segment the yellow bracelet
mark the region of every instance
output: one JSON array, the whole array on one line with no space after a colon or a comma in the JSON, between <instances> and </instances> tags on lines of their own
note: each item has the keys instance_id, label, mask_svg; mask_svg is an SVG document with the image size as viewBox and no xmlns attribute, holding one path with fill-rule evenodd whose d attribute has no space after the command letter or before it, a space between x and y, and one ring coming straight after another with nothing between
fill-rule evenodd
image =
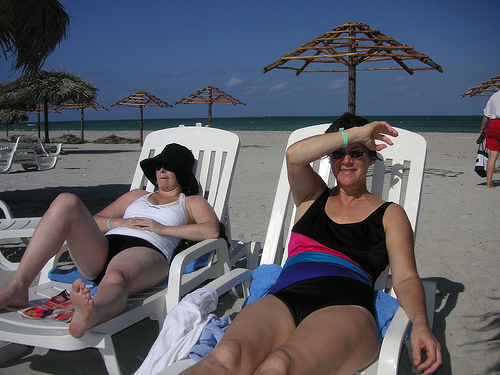
<instances>
[{"instance_id":1,"label":"yellow bracelet","mask_svg":"<svg viewBox=\"0 0 500 375\"><path fill-rule=\"evenodd\" d=\"M110 223L113 218L114 217L110 217L107 222L107 226L108 230L111 230Z\"/></svg>"}]
</instances>

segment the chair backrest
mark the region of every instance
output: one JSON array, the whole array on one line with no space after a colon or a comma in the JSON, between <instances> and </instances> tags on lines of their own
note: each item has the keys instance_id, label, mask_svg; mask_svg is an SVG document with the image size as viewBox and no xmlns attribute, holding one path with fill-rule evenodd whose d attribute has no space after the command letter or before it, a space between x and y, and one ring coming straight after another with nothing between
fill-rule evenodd
<instances>
[{"instance_id":1,"label":"chair backrest","mask_svg":"<svg viewBox=\"0 0 500 375\"><path fill-rule=\"evenodd\" d=\"M375 195L385 200L397 203L404 207L412 226L415 236L417 225L426 155L426 142L424 138L417 134L403 129L395 128L399 134L397 138L391 138L395 144L386 148L379 152L384 161L377 160L368 173L368 188ZM287 178L286 161L283 162L264 246L260 264L283 264L286 259L287 246L293 222L295 211ZM321 124L296 130L290 136L287 144L287 148L295 142L308 137L324 133L330 124ZM330 187L335 185L335 180L331 172L329 160L325 157L313 163L313 167Z\"/></svg>"},{"instance_id":2,"label":"chair backrest","mask_svg":"<svg viewBox=\"0 0 500 375\"><path fill-rule=\"evenodd\" d=\"M230 224L228 208L228 202L232 179L240 147L240 140L236 134L226 131L209 127L191 126L181 126L174 128L170 128L151 132L145 139L130 189L138 188L153 192L154 185L146 179L139 164L141 160L152 157L160 153L168 143L178 143L190 149L196 160L193 170L198 180L200 187L200 195L204 196L213 209L218 218L226 227L226 234L230 239Z\"/></svg>"}]
</instances>

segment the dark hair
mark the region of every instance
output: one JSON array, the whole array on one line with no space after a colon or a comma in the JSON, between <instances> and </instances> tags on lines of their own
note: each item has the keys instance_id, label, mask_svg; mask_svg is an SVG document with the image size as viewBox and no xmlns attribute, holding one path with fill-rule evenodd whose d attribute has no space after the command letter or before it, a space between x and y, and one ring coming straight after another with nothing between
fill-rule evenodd
<instances>
[{"instance_id":1,"label":"dark hair","mask_svg":"<svg viewBox=\"0 0 500 375\"><path fill-rule=\"evenodd\" d=\"M346 112L334 121L324 133L330 133L339 131L340 128L346 129L363 126L369 123L369 121L363 117L357 116L351 113ZM376 160L376 159L381 160L378 156L375 150L369 150L368 154L371 159Z\"/></svg>"},{"instance_id":2,"label":"dark hair","mask_svg":"<svg viewBox=\"0 0 500 375\"><path fill-rule=\"evenodd\" d=\"M325 133L329 133L339 131L340 128L348 129L354 127L359 127L368 124L369 122L368 120L362 117L346 112L340 117L335 120L326 131Z\"/></svg>"}]
</instances>

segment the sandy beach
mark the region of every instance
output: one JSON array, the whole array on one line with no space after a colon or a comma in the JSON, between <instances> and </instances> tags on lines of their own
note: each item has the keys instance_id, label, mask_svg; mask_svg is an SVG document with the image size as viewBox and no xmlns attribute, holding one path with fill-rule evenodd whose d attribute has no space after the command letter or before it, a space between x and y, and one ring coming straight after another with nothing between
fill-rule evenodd
<instances>
[{"instance_id":1,"label":"sandy beach","mask_svg":"<svg viewBox=\"0 0 500 375\"><path fill-rule=\"evenodd\" d=\"M444 366L436 373L466 375L500 373L500 325L499 288L500 244L498 206L500 195L500 174L494 174L497 189L485 189L486 179L480 178L473 170L477 146L474 142L478 134L458 133L421 133L429 143L424 184L415 250L420 277L437 279L438 290L433 331L443 347ZM129 189L140 150L139 144L100 144L88 143L80 145L68 144L63 146L65 154L61 156L55 169L42 172L25 172L17 165L10 174L0 176L0 199L7 202L15 216L41 216L54 198L61 192L72 192L80 196L93 214ZM243 131L237 132L242 144L230 198L230 212L233 239L264 241L280 169L289 132L262 132ZM78 352L59 352L35 347L22 356L0 365L0 374L106 374L105 367L96 349L89 349ZM114 339L123 372L130 375L140 366L137 356L145 357L158 332L157 322L146 320L116 335ZM11 272L0 271L0 288L11 278ZM85 132L86 140L92 140L107 134L102 132ZM122 132L120 136L137 139L138 132ZM53 131L52 138L60 135Z\"/></svg>"}]
</instances>

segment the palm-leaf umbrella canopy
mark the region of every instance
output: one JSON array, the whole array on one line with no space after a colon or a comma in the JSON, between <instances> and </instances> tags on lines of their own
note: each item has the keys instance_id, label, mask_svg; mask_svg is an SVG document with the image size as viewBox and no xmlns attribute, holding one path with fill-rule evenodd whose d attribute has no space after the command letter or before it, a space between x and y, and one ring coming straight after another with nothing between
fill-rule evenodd
<instances>
[{"instance_id":1,"label":"palm-leaf umbrella canopy","mask_svg":"<svg viewBox=\"0 0 500 375\"><path fill-rule=\"evenodd\" d=\"M6 126L6 137L10 136L9 135L8 130L8 126L22 121L26 121L28 120L28 116L22 111L0 110L0 123Z\"/></svg>"},{"instance_id":2,"label":"palm-leaf umbrella canopy","mask_svg":"<svg viewBox=\"0 0 500 375\"><path fill-rule=\"evenodd\" d=\"M96 95L97 89L80 77L69 73L62 70L58 71L44 71L42 70L35 73L24 75L15 80L5 84L0 84L0 109L34 110L37 103L43 103L44 107L45 133L45 142L49 142L48 105L58 106L67 101L72 101L80 103L84 103L93 101Z\"/></svg>"},{"instance_id":3,"label":"palm-leaf umbrella canopy","mask_svg":"<svg viewBox=\"0 0 500 375\"><path fill-rule=\"evenodd\" d=\"M235 106L237 104L241 104L246 106L246 104L238 100L227 94L215 87L211 86L207 86L190 95L189 96L178 101L174 104L208 103L208 126L211 127L212 125L212 104L231 104Z\"/></svg>"},{"instance_id":4,"label":"palm-leaf umbrella canopy","mask_svg":"<svg viewBox=\"0 0 500 375\"><path fill-rule=\"evenodd\" d=\"M413 47L403 44L363 23L350 22L335 28L323 35L301 46L293 52L284 55L278 60L264 67L263 72L265 73L273 69L289 69L294 70L296 75L306 72L349 72L349 80L348 112L355 114L356 103L356 70L404 70L410 74L418 70L436 70L443 73L443 68L431 60L428 56L416 51ZM382 62L390 59L397 64L393 67L378 67L358 69L358 65L365 62ZM428 66L414 68L408 65L407 60L418 60ZM345 68L335 69L328 66L333 63L341 64ZM293 66L283 66L287 63ZM318 64L323 66L318 69Z\"/></svg>"},{"instance_id":5,"label":"palm-leaf umbrella canopy","mask_svg":"<svg viewBox=\"0 0 500 375\"><path fill-rule=\"evenodd\" d=\"M484 82L480 85L469 90L468 92L461 95L460 98L467 96L473 97L474 96L489 96L496 92L500 90L500 75L498 75L493 77L489 80Z\"/></svg>"},{"instance_id":6,"label":"palm-leaf umbrella canopy","mask_svg":"<svg viewBox=\"0 0 500 375\"><path fill-rule=\"evenodd\" d=\"M140 145L143 146L143 108L146 107L165 107L163 108L173 107L173 106L159 99L152 95L147 92L141 90L111 105L112 106L134 106L140 108Z\"/></svg>"},{"instance_id":7,"label":"palm-leaf umbrella canopy","mask_svg":"<svg viewBox=\"0 0 500 375\"><path fill-rule=\"evenodd\" d=\"M22 69L22 73L32 73L40 69L48 55L52 52L65 36L71 19L61 4L56 0L1 0L0 5L0 46L6 59L8 54L17 55L12 65L13 70Z\"/></svg>"},{"instance_id":8,"label":"palm-leaf umbrella canopy","mask_svg":"<svg viewBox=\"0 0 500 375\"><path fill-rule=\"evenodd\" d=\"M70 101L65 103L58 107L58 110L73 109L80 110L81 114L81 140L84 141L84 110L86 109L103 110L109 111L108 109L94 101L93 101L89 103L76 103L72 101Z\"/></svg>"}]
</instances>

